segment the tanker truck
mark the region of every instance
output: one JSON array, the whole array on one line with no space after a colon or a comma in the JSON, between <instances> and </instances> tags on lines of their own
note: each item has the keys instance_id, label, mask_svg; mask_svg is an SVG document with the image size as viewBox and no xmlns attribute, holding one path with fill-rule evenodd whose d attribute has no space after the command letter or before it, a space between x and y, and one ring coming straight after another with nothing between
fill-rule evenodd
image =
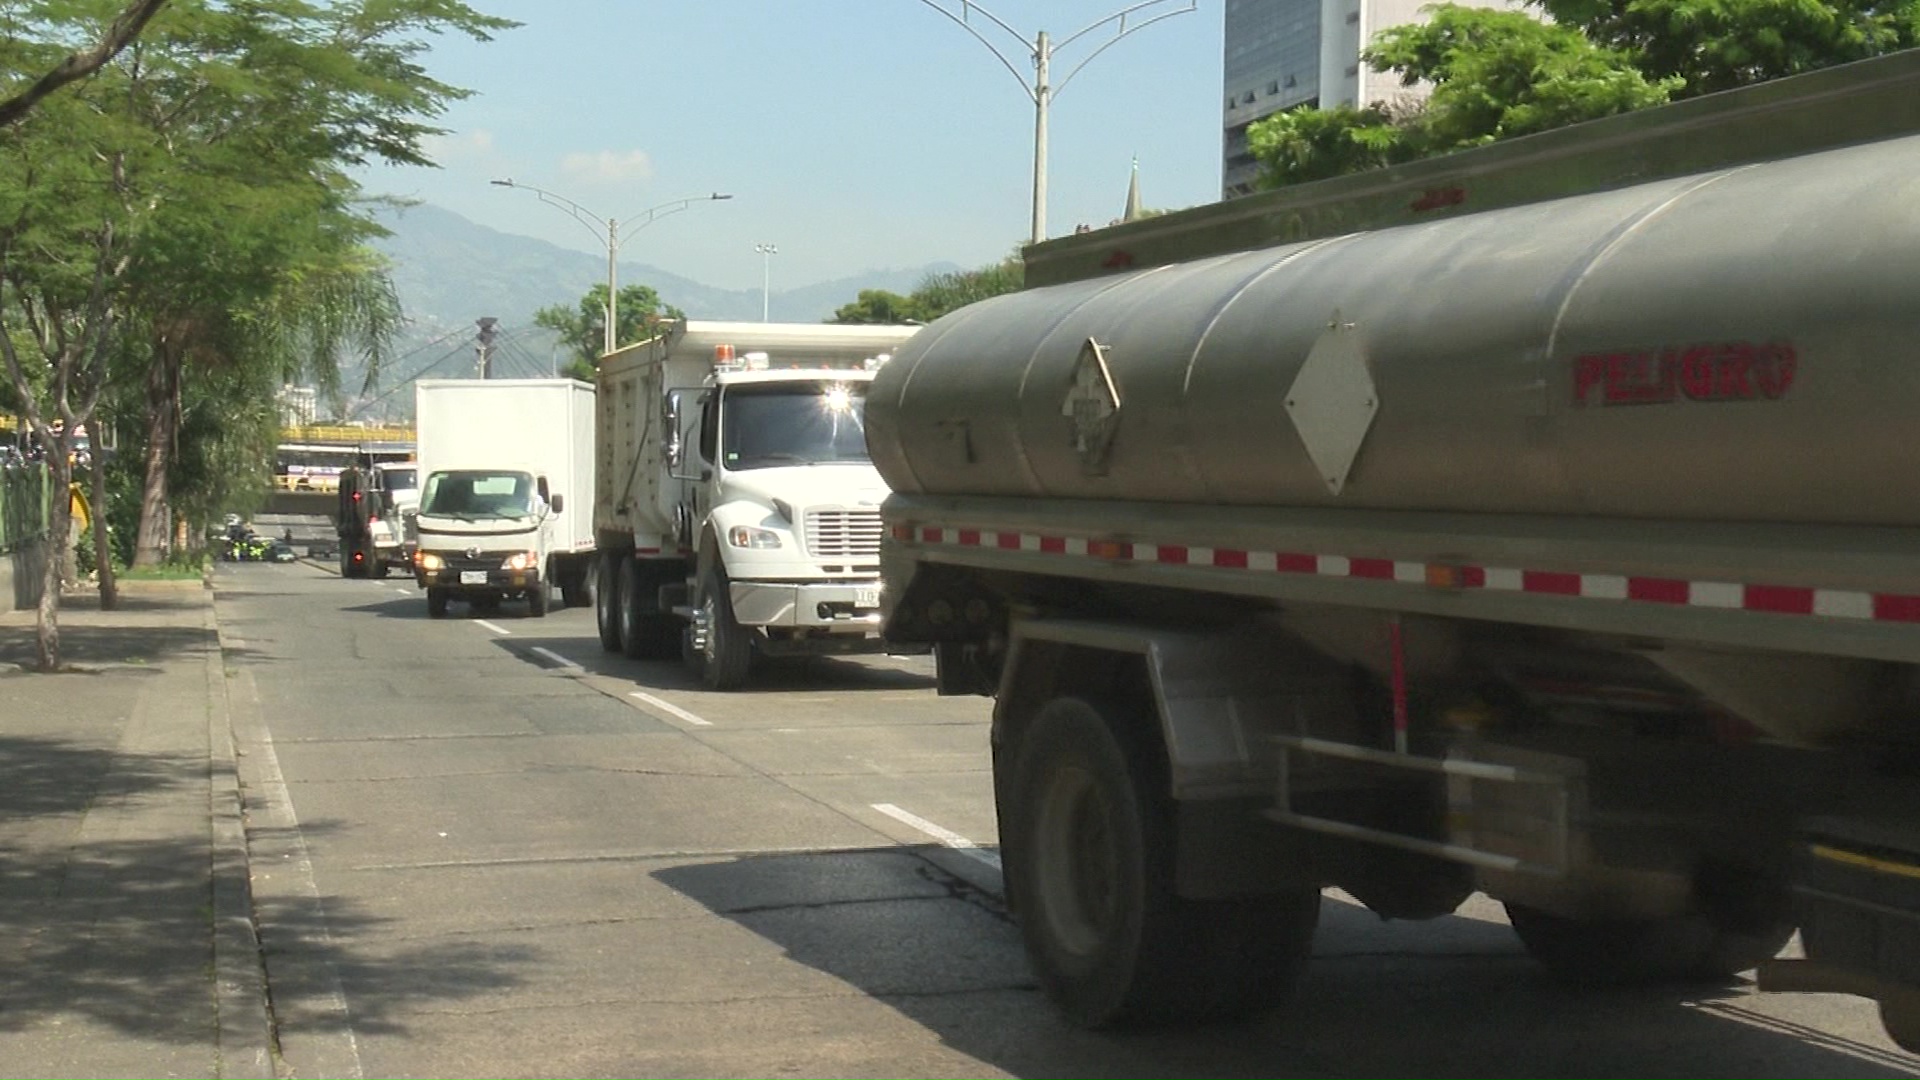
<instances>
[{"instance_id":1,"label":"tanker truck","mask_svg":"<svg viewBox=\"0 0 1920 1080\"><path fill-rule=\"evenodd\" d=\"M1054 283L978 303L937 320L899 350L868 391L869 448L886 483L882 608L890 639L935 650L939 692L993 696L993 778L1007 895L1040 985L1072 1022L1091 1027L1245 1016L1281 1003L1307 959L1324 888L1338 888L1386 919L1439 918L1479 891L1503 903L1522 946L1555 975L1592 984L1724 979L1760 965L1760 986L1871 996L1896 1042L1920 1050L1920 400L1920 57L1909 55L1577 129L1380 175L1311 184L1252 208L1209 208L1029 250ZM1583 174L1592 191L1528 201L1515 180L1531 170L1556 182ZM1800 138L1806 151L1741 161L1741 124L1760 141ZM1224 253L1158 265L1112 253L1207 247L1212 234ZM1244 231L1214 228L1227 215L1299 237L1246 250ZM1359 232L1321 226L1364 219L1372 205L1406 218ZM1717 145L1720 166L1668 169ZM1774 959L1798 929L1805 959ZM1894 125L1858 143L1858 123Z\"/></svg>"},{"instance_id":2,"label":"tanker truck","mask_svg":"<svg viewBox=\"0 0 1920 1080\"><path fill-rule=\"evenodd\" d=\"M710 689L729 690L745 685L760 657L879 652L887 646L879 633L879 505L886 491L867 456L863 424L864 396L875 369L919 327L678 321L654 338L606 355L598 365L597 462L593 524L597 555L594 596L600 640L605 649L641 659L679 655Z\"/></svg>"}]
</instances>

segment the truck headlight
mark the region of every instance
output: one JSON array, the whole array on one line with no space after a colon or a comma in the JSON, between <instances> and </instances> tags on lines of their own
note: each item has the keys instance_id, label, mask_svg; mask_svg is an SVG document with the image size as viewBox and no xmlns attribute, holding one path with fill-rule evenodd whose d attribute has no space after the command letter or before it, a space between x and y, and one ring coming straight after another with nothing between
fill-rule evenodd
<instances>
[{"instance_id":1,"label":"truck headlight","mask_svg":"<svg viewBox=\"0 0 1920 1080\"><path fill-rule=\"evenodd\" d=\"M439 555L429 552L416 552L419 567L425 571L438 571L444 567L444 561Z\"/></svg>"},{"instance_id":2,"label":"truck headlight","mask_svg":"<svg viewBox=\"0 0 1920 1080\"><path fill-rule=\"evenodd\" d=\"M503 569L514 571L523 571L535 568L538 564L538 553L533 551L514 552L503 564Z\"/></svg>"},{"instance_id":3,"label":"truck headlight","mask_svg":"<svg viewBox=\"0 0 1920 1080\"><path fill-rule=\"evenodd\" d=\"M730 545L739 548L762 549L774 549L783 546L779 532L763 528L747 526L735 526L728 531L728 541Z\"/></svg>"}]
</instances>

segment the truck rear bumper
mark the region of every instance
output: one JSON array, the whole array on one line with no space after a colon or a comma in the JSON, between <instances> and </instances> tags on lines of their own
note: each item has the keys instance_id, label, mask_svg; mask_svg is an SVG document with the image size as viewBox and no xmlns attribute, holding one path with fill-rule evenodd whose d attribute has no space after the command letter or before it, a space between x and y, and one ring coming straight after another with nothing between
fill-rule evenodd
<instances>
[{"instance_id":1,"label":"truck rear bumper","mask_svg":"<svg viewBox=\"0 0 1920 1080\"><path fill-rule=\"evenodd\" d=\"M734 581L729 586L735 620L742 625L775 628L802 628L852 634L873 634L878 632L880 623L878 605L879 581L854 584L831 583L813 584L748 582Z\"/></svg>"}]
</instances>

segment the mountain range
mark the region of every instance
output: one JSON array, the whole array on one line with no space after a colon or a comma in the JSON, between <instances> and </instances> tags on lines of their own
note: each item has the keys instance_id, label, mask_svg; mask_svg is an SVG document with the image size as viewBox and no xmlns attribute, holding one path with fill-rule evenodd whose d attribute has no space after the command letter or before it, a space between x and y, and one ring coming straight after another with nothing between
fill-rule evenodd
<instances>
[{"instance_id":1,"label":"mountain range","mask_svg":"<svg viewBox=\"0 0 1920 1080\"><path fill-rule=\"evenodd\" d=\"M392 234L374 245L393 261L392 276L406 314L420 329L444 331L493 316L503 328L529 325L536 310L556 304L575 305L591 285L605 281L605 259L532 238L499 232L437 206L417 204L380 211L379 220ZM840 279L771 292L767 305L773 321L821 322L864 289L884 289L907 294L929 274L961 269L955 264L942 262L920 267L876 270ZM619 267L619 283L651 285L665 301L693 318L759 321L763 309L760 289L731 290L711 287L651 265L622 262Z\"/></svg>"},{"instance_id":2,"label":"mountain range","mask_svg":"<svg viewBox=\"0 0 1920 1080\"><path fill-rule=\"evenodd\" d=\"M545 377L567 361L553 332L532 326L533 313L547 306L576 304L591 286L605 281L605 259L532 238L500 232L428 203L380 209L375 217L391 233L374 244L391 262L390 272L407 324L372 390L360 394L366 371L359 360L343 360L341 384L348 396L325 410L349 420L406 420L413 412L412 380L423 377L464 377L478 372L476 320L491 317L497 324L491 371L494 377ZM884 269L770 293L767 304L771 320L820 323L864 289L884 289L906 294L931 274L962 269L956 263L940 262L913 268ZM668 303L696 319L759 321L763 309L760 289L718 289L648 264L620 263L620 284L648 284Z\"/></svg>"}]
</instances>

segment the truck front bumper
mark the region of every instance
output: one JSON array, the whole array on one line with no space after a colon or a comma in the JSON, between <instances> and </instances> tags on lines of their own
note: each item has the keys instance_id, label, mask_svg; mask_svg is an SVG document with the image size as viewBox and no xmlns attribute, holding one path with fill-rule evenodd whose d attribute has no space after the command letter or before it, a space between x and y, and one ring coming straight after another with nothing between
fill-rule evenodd
<instances>
[{"instance_id":1,"label":"truck front bumper","mask_svg":"<svg viewBox=\"0 0 1920 1080\"><path fill-rule=\"evenodd\" d=\"M463 595L488 594L505 594L523 591L536 586L541 579L537 570L509 571L496 568L483 570L448 567L433 571L416 570L417 584L423 588L446 588Z\"/></svg>"},{"instance_id":2,"label":"truck front bumper","mask_svg":"<svg viewBox=\"0 0 1920 1080\"><path fill-rule=\"evenodd\" d=\"M858 583L779 583L734 581L730 583L730 596L736 621L744 626L802 629L861 635L878 633L880 625L879 599L880 585L878 581Z\"/></svg>"}]
</instances>

